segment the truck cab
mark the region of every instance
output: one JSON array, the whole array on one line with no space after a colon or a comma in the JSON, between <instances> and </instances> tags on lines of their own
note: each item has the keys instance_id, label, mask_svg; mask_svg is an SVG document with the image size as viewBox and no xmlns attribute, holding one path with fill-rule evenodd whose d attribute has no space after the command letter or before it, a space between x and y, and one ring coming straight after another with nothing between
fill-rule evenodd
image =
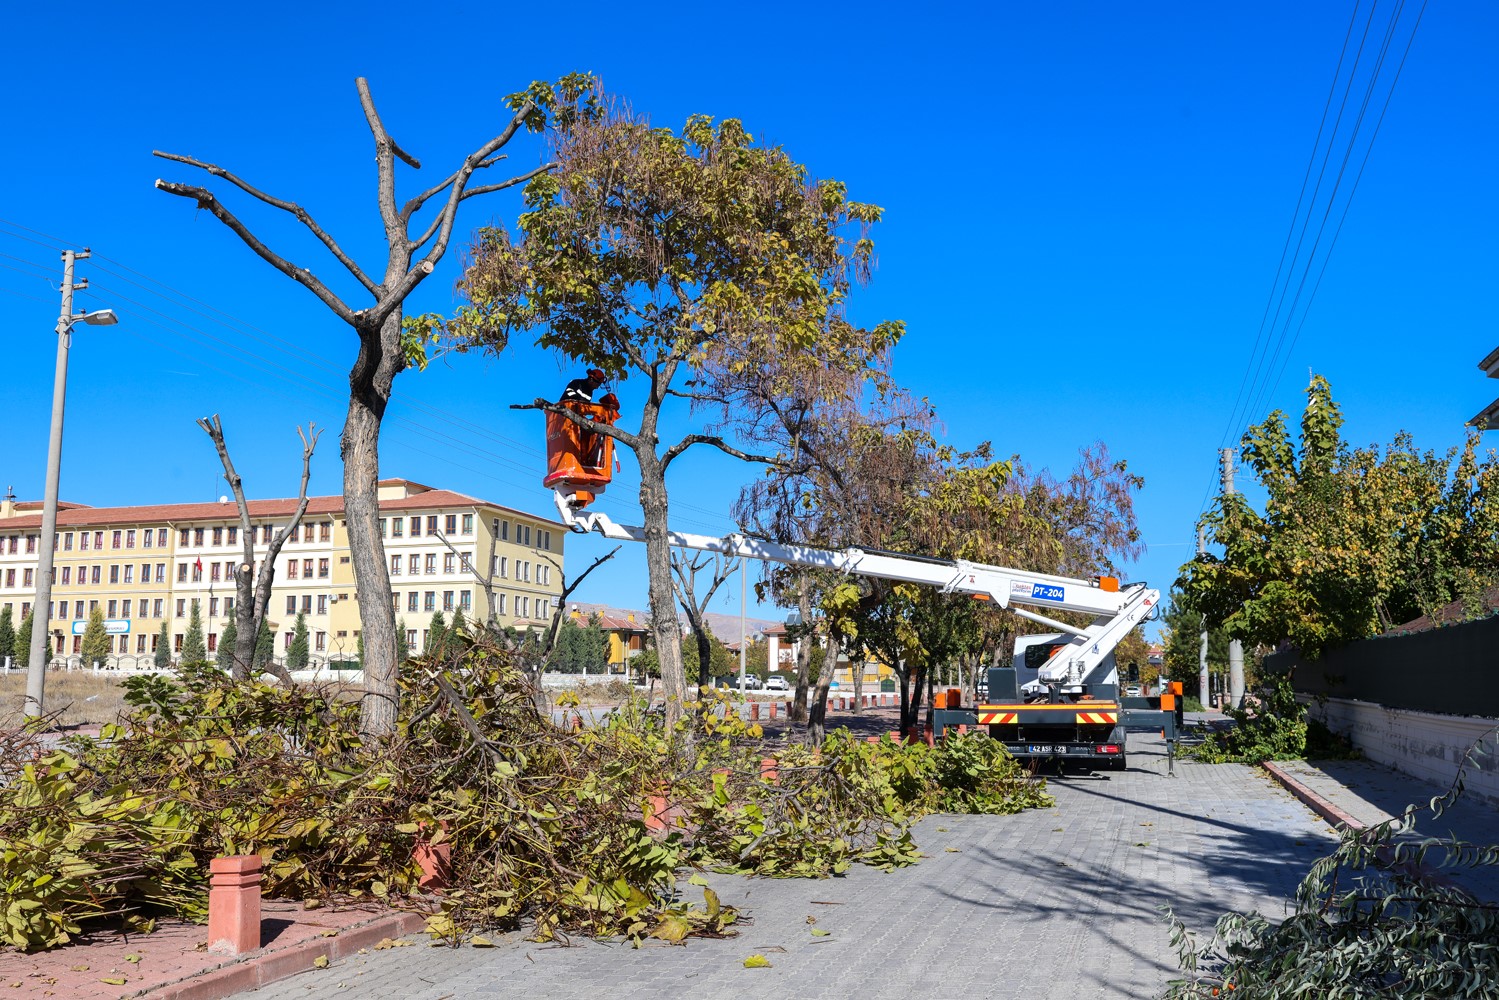
<instances>
[{"instance_id":1,"label":"truck cab","mask_svg":"<svg viewBox=\"0 0 1499 1000\"><path fill-rule=\"evenodd\" d=\"M1050 633L1016 636L1012 664L1021 696L1028 701L1049 700L1049 692L1039 676L1041 667L1057 656L1066 656L1075 641L1069 637L1054 632ZM1094 683L1114 685L1117 691L1118 679L1114 656L1111 651L1093 671ZM1075 697L1085 692L1081 684L1060 686L1057 691L1064 696Z\"/></svg>"}]
</instances>

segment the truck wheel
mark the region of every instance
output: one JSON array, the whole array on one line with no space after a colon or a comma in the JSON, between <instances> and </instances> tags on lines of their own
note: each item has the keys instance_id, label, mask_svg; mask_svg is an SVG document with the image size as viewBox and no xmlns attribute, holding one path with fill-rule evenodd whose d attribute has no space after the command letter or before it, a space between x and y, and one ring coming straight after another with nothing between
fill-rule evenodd
<instances>
[{"instance_id":1,"label":"truck wheel","mask_svg":"<svg viewBox=\"0 0 1499 1000\"><path fill-rule=\"evenodd\" d=\"M1110 762L1109 769L1115 771L1123 771L1127 770L1127 759L1125 755L1121 755Z\"/></svg>"}]
</instances>

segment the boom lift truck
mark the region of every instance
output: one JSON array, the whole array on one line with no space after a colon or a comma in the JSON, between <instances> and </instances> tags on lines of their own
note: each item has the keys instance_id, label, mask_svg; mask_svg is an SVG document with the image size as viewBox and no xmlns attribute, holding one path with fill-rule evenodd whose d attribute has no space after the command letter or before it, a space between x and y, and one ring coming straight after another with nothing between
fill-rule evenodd
<instances>
[{"instance_id":1,"label":"boom lift truck","mask_svg":"<svg viewBox=\"0 0 1499 1000\"><path fill-rule=\"evenodd\" d=\"M1162 730L1168 741L1168 759L1173 771L1178 717L1168 699L1120 699L1113 649L1159 603L1160 593L1142 583L1124 584L1112 576L1084 580L958 560L946 560L855 548L836 550L774 543L736 533L721 538L668 531L671 546L924 585L993 602L1064 636L1036 673L1042 689L1022 697L1013 666L988 670L987 702L964 708L957 704L956 692L942 692L929 716L929 729L936 738L953 726L984 727L1019 760L1057 760L1119 770L1126 767L1126 731L1132 726ZM617 524L603 513L584 510L606 488L612 474L612 438L580 427L557 414L547 414L548 472L542 483L553 490L557 513L570 530L622 541L645 542L644 527ZM1079 628L1048 615L1059 610L1093 615L1091 624ZM597 405L563 403L590 418L611 420L618 412L602 413Z\"/></svg>"}]
</instances>

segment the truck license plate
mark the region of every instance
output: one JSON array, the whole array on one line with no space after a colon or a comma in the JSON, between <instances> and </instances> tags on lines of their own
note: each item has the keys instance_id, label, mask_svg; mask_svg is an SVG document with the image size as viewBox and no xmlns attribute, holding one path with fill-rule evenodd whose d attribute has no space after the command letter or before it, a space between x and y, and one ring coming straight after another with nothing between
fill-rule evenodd
<instances>
[{"instance_id":1,"label":"truck license plate","mask_svg":"<svg viewBox=\"0 0 1499 1000\"><path fill-rule=\"evenodd\" d=\"M1066 752L1064 747L1049 745L1030 745L1028 749L1030 753L1055 753Z\"/></svg>"}]
</instances>

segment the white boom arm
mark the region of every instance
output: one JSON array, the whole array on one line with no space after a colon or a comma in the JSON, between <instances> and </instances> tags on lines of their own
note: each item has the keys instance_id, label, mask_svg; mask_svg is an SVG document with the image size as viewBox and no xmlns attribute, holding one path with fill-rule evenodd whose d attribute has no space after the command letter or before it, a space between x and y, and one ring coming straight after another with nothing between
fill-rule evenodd
<instances>
[{"instance_id":1,"label":"white boom arm","mask_svg":"<svg viewBox=\"0 0 1499 1000\"><path fill-rule=\"evenodd\" d=\"M734 533L721 538L669 531L667 537L672 546L803 567L830 569L845 573L933 586L945 593L969 594L987 598L1025 618L1073 636L1069 656L1055 655L1038 671L1040 681L1074 686L1082 682L1159 601L1159 591L1141 584L1125 585L1116 590L1105 590L1096 582L958 560L945 560L867 551L856 548L837 550L779 544ZM566 495L556 491L554 499L562 521L574 532L597 532L610 539L645 542L644 528L617 524L602 513L575 511ZM1089 613L1096 617L1090 626L1079 628L1016 605Z\"/></svg>"}]
</instances>

